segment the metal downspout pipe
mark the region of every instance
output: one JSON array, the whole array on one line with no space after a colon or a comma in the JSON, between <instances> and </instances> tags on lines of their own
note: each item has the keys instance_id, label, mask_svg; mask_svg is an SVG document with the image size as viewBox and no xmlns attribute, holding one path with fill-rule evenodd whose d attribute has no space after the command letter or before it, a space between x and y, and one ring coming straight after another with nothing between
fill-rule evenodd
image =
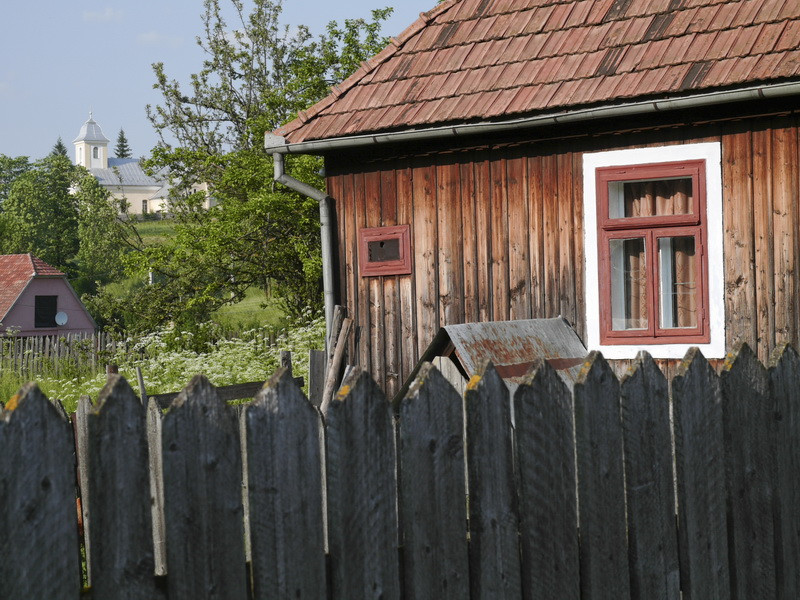
<instances>
[{"instance_id":1,"label":"metal downspout pipe","mask_svg":"<svg viewBox=\"0 0 800 600\"><path fill-rule=\"evenodd\" d=\"M332 249L331 220L327 194L307 184L296 179L285 173L284 156L278 152L272 152L274 164L274 180L306 196L317 200L319 204L321 235L321 245L323 280L324 307L326 327L326 342L330 336L330 330L333 316L334 306Z\"/></svg>"}]
</instances>

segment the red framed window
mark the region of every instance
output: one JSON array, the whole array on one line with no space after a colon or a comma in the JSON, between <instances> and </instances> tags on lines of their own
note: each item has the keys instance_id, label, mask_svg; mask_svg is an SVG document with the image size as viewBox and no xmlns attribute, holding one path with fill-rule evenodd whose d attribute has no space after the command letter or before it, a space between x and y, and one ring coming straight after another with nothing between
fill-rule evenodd
<instances>
[{"instance_id":1,"label":"red framed window","mask_svg":"<svg viewBox=\"0 0 800 600\"><path fill-rule=\"evenodd\" d=\"M597 168L596 172L600 298L600 339L603 344L709 343L707 264L705 249L707 241L705 159L681 162Z\"/></svg>"},{"instance_id":2,"label":"red framed window","mask_svg":"<svg viewBox=\"0 0 800 600\"><path fill-rule=\"evenodd\" d=\"M400 225L387 227L363 228L359 230L359 257L360 273L362 277L369 276L398 275L410 274L412 269L411 260L410 225Z\"/></svg>"}]
</instances>

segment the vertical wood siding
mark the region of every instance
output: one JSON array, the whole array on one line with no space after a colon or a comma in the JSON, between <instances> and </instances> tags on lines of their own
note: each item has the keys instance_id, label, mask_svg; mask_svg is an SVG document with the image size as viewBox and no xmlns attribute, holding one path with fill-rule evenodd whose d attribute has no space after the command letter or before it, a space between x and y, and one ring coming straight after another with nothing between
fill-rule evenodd
<instances>
[{"instance_id":1,"label":"vertical wood siding","mask_svg":"<svg viewBox=\"0 0 800 600\"><path fill-rule=\"evenodd\" d=\"M398 391L441 325L467 322L564 316L585 340L583 213L583 152L708 141L722 142L723 220L726 292L726 340L729 347L747 341L763 361L778 343L800 343L800 278L797 273L800 248L798 115L750 120L702 128L610 136L587 141L551 142L504 148L481 149L392 160L349 162L328 158L328 191L335 201L337 215L340 298L358 327L349 349L349 361L370 370L389 396ZM358 274L357 231L364 226L412 225L413 274L363 278Z\"/></svg>"}]
</instances>

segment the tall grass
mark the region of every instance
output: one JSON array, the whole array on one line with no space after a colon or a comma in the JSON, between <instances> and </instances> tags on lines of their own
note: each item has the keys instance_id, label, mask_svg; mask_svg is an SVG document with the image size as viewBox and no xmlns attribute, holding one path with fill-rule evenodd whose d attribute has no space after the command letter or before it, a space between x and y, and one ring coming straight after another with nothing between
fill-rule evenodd
<instances>
[{"instance_id":1,"label":"tall grass","mask_svg":"<svg viewBox=\"0 0 800 600\"><path fill-rule=\"evenodd\" d=\"M317 318L307 325L283 330L272 343L273 331L268 327L256 328L243 332L239 338L202 342L199 349L193 334L167 328L137 339L128 339L128 350L109 357L109 362L118 365L120 374L127 378L133 387L137 387L136 366L142 370L146 392L150 394L172 392L181 390L196 373L203 373L215 385L219 386L267 379L280 364L280 350L293 351L293 373L308 382L308 350L324 348L324 318ZM57 376L51 368L36 373L35 380L47 397L60 399L68 412L73 412L81 395L88 395L95 401L106 380L105 369L94 371L80 370ZM0 399L7 401L27 381L18 374L7 370L0 373Z\"/></svg>"}]
</instances>

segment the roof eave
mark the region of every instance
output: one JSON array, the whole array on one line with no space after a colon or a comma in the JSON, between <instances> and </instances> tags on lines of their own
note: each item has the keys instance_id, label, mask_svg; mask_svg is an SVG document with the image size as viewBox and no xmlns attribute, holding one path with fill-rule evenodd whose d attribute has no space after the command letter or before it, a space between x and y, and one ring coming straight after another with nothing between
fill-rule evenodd
<instances>
[{"instance_id":1,"label":"roof eave","mask_svg":"<svg viewBox=\"0 0 800 600\"><path fill-rule=\"evenodd\" d=\"M265 134L265 149L271 153L322 154L333 151L382 144L429 140L480 134L491 134L513 130L628 116L663 112L737 102L759 100L796 95L800 95L800 80L775 83L767 83L744 88L710 91L694 94L568 110L500 121L487 121L399 131L348 136L288 143L285 138L269 133Z\"/></svg>"}]
</instances>

